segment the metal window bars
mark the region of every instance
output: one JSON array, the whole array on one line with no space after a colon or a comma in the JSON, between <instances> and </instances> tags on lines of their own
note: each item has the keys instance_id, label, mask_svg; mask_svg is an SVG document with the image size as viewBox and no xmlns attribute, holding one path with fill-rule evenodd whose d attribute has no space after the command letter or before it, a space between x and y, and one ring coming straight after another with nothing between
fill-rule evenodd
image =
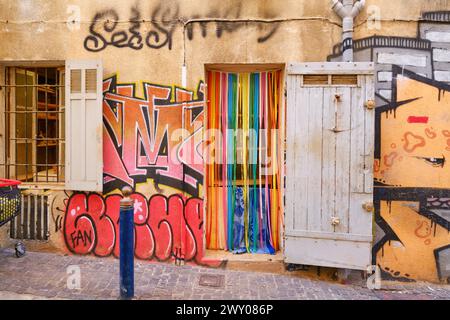
<instances>
[{"instance_id":1,"label":"metal window bars","mask_svg":"<svg viewBox=\"0 0 450 320\"><path fill-rule=\"evenodd\" d=\"M64 76L62 68L34 68L12 67L5 70L5 85L1 85L5 89L5 120L6 136L5 161L0 165L4 166L6 177L26 182L40 183L64 182L64 152L65 147L64 130Z\"/></svg>"}]
</instances>

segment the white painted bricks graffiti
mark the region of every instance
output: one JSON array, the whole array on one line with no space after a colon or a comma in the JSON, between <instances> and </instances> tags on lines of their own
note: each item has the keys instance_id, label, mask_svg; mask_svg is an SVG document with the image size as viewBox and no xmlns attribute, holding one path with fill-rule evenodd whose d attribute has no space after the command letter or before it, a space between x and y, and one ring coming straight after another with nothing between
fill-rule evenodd
<instances>
[{"instance_id":1,"label":"white painted bricks graffiti","mask_svg":"<svg viewBox=\"0 0 450 320\"><path fill-rule=\"evenodd\" d=\"M433 52L433 60L437 62L450 62L450 50L444 49L434 49Z\"/></svg>"},{"instance_id":2,"label":"white painted bricks graffiti","mask_svg":"<svg viewBox=\"0 0 450 320\"><path fill-rule=\"evenodd\" d=\"M450 82L450 72L448 71L435 71L434 74L435 80L445 82Z\"/></svg>"},{"instance_id":3,"label":"white painted bricks graffiti","mask_svg":"<svg viewBox=\"0 0 450 320\"><path fill-rule=\"evenodd\" d=\"M378 81L381 82L391 82L392 80L392 72L383 71L379 71L381 72L378 72Z\"/></svg>"},{"instance_id":4,"label":"white painted bricks graffiti","mask_svg":"<svg viewBox=\"0 0 450 320\"><path fill-rule=\"evenodd\" d=\"M393 90L379 90L379 94L386 99L390 100L391 99L392 91Z\"/></svg>"},{"instance_id":5,"label":"white painted bricks graffiti","mask_svg":"<svg viewBox=\"0 0 450 320\"><path fill-rule=\"evenodd\" d=\"M426 33L425 38L433 42L450 42L450 32L443 32L435 31L431 31Z\"/></svg>"},{"instance_id":6,"label":"white painted bricks graffiti","mask_svg":"<svg viewBox=\"0 0 450 320\"><path fill-rule=\"evenodd\" d=\"M426 67L427 65L427 58L424 56L413 55L407 54L385 53L379 53L377 62L380 64L393 64L401 66L405 66Z\"/></svg>"}]
</instances>

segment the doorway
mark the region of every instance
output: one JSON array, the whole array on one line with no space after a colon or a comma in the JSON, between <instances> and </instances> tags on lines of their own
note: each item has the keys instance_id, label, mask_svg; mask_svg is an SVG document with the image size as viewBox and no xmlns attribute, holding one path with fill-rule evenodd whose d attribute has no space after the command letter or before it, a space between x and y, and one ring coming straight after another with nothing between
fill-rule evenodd
<instances>
[{"instance_id":1,"label":"doorway","mask_svg":"<svg viewBox=\"0 0 450 320\"><path fill-rule=\"evenodd\" d=\"M284 132L283 65L206 65L207 91L207 105L205 125L205 143L207 158L205 170L206 202L206 248L210 250L223 250L238 254L249 253L274 254L280 249L281 229L283 222L283 187Z\"/></svg>"}]
</instances>

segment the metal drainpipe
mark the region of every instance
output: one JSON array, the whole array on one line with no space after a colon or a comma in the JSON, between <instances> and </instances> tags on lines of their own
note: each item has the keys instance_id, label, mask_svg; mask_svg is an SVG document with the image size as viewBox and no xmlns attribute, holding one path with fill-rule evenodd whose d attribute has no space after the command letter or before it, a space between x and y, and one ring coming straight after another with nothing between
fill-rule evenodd
<instances>
[{"instance_id":1,"label":"metal drainpipe","mask_svg":"<svg viewBox=\"0 0 450 320\"><path fill-rule=\"evenodd\" d=\"M338 0L332 0L332 9L342 18L343 22L343 62L353 62L353 36L354 20L356 16L360 13L365 5L365 0L360 0L355 3L354 4L354 0L342 0L342 3Z\"/></svg>"}]
</instances>

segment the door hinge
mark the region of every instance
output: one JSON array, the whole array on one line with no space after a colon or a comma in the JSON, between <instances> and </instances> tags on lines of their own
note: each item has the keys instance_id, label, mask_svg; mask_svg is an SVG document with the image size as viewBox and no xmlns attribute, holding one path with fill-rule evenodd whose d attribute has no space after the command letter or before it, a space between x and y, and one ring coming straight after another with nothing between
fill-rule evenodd
<instances>
[{"instance_id":1,"label":"door hinge","mask_svg":"<svg viewBox=\"0 0 450 320\"><path fill-rule=\"evenodd\" d=\"M370 110L374 109L376 105L374 100L369 100L365 103L365 107L369 110Z\"/></svg>"}]
</instances>

